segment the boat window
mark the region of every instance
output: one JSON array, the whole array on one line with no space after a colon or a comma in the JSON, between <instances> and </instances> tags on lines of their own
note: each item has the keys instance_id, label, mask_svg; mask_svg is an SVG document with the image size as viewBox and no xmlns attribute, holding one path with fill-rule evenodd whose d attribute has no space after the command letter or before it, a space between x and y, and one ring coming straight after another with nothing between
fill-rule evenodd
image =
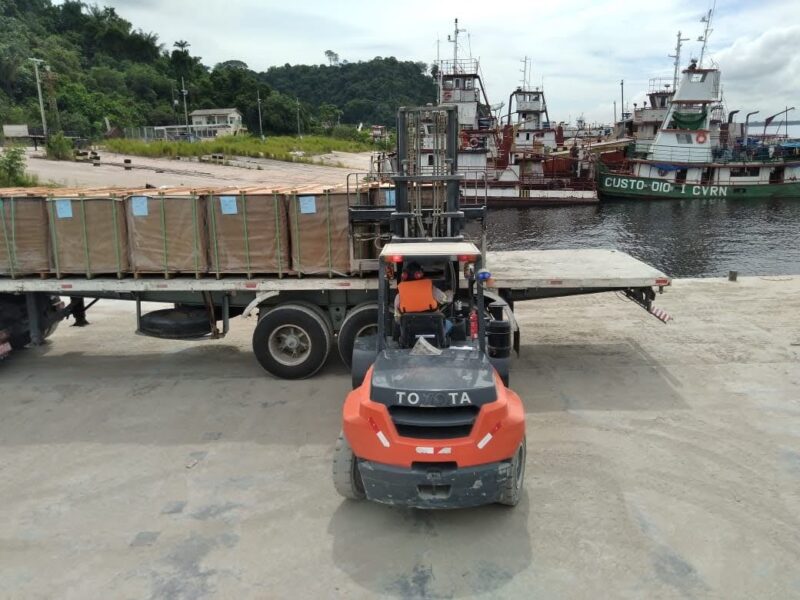
<instances>
[{"instance_id":1,"label":"boat window","mask_svg":"<svg viewBox=\"0 0 800 600\"><path fill-rule=\"evenodd\" d=\"M473 80L471 79L467 79L466 81L465 79L465 84L464 89L466 89L468 90L473 88Z\"/></svg>"},{"instance_id":2,"label":"boat window","mask_svg":"<svg viewBox=\"0 0 800 600\"><path fill-rule=\"evenodd\" d=\"M456 78L455 81L455 88L457 89L461 89L461 80L460 78Z\"/></svg>"},{"instance_id":3,"label":"boat window","mask_svg":"<svg viewBox=\"0 0 800 600\"><path fill-rule=\"evenodd\" d=\"M680 169L676 171L675 182L678 183L683 183L686 181L687 173L687 169Z\"/></svg>"},{"instance_id":4,"label":"boat window","mask_svg":"<svg viewBox=\"0 0 800 600\"><path fill-rule=\"evenodd\" d=\"M730 177L755 177L759 176L760 171L760 167L731 167L730 172Z\"/></svg>"},{"instance_id":5,"label":"boat window","mask_svg":"<svg viewBox=\"0 0 800 600\"><path fill-rule=\"evenodd\" d=\"M699 83L704 81L706 77L707 73L695 73L691 75L690 80L693 83Z\"/></svg>"},{"instance_id":6,"label":"boat window","mask_svg":"<svg viewBox=\"0 0 800 600\"><path fill-rule=\"evenodd\" d=\"M530 133L526 133L526 140L530 140Z\"/></svg>"},{"instance_id":7,"label":"boat window","mask_svg":"<svg viewBox=\"0 0 800 600\"><path fill-rule=\"evenodd\" d=\"M433 166L434 164L434 156L433 154L429 154L427 158L428 158L428 166Z\"/></svg>"},{"instance_id":8,"label":"boat window","mask_svg":"<svg viewBox=\"0 0 800 600\"><path fill-rule=\"evenodd\" d=\"M677 133L676 138L677 142L681 144L692 144L693 142L692 135L687 133Z\"/></svg>"}]
</instances>

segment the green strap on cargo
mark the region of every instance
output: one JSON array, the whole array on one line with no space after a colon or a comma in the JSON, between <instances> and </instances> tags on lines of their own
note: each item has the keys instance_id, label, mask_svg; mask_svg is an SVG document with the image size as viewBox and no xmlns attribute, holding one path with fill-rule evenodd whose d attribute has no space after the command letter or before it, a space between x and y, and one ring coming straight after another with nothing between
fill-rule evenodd
<instances>
[{"instance_id":1,"label":"green strap on cargo","mask_svg":"<svg viewBox=\"0 0 800 600\"><path fill-rule=\"evenodd\" d=\"M326 208L327 212L326 216L327 226L327 242L328 264L328 273L329 277L333 277L333 268L332 245L331 219L330 200L330 190L325 190L326 202Z\"/></svg>"},{"instance_id":2,"label":"green strap on cargo","mask_svg":"<svg viewBox=\"0 0 800 600\"><path fill-rule=\"evenodd\" d=\"M217 278L220 278L221 273L220 268L218 244L216 225L216 215L214 203L214 197L212 194L210 204L211 234L213 239L214 251L214 259Z\"/></svg>"},{"instance_id":3,"label":"green strap on cargo","mask_svg":"<svg viewBox=\"0 0 800 600\"><path fill-rule=\"evenodd\" d=\"M193 242L194 250L195 276L199 278L199 257L200 253L199 244L199 233L198 210L197 204L198 198L195 194L191 194L193 222Z\"/></svg>"},{"instance_id":4,"label":"green strap on cargo","mask_svg":"<svg viewBox=\"0 0 800 600\"><path fill-rule=\"evenodd\" d=\"M160 218L162 234L163 252L163 263L165 276L168 276L168 247L166 226L165 207L165 198L163 192L159 193L160 203Z\"/></svg>"},{"instance_id":5,"label":"green strap on cargo","mask_svg":"<svg viewBox=\"0 0 800 600\"><path fill-rule=\"evenodd\" d=\"M15 249L15 244L9 238L6 220L5 200L0 197L0 217L2 217L2 225L4 238L9 264L9 268L12 278L16 276L15 262L16 264ZM8 201L10 208L12 223L12 233L14 230L14 204L13 199L9 199Z\"/></svg>"},{"instance_id":6,"label":"green strap on cargo","mask_svg":"<svg viewBox=\"0 0 800 600\"><path fill-rule=\"evenodd\" d=\"M278 271L279 277L282 277L282 250L280 232L281 234L281 221L280 216L281 212L279 208L279 198L277 193L273 192L275 218L275 230L276 250L278 266Z\"/></svg>"},{"instance_id":7,"label":"green strap on cargo","mask_svg":"<svg viewBox=\"0 0 800 600\"><path fill-rule=\"evenodd\" d=\"M88 278L92 278L91 263L88 241L88 231L86 222L85 201L85 197L81 194L79 197L81 213L81 222L84 254L85 264Z\"/></svg>"},{"instance_id":8,"label":"green strap on cargo","mask_svg":"<svg viewBox=\"0 0 800 600\"><path fill-rule=\"evenodd\" d=\"M299 228L300 211L299 204L299 199L296 193L292 193L292 197L294 204L296 216L294 220L295 228L292 244L294 247L296 244L297 256L297 261L296 270L299 276L302 275L301 245L300 241Z\"/></svg>"},{"instance_id":9,"label":"green strap on cargo","mask_svg":"<svg viewBox=\"0 0 800 600\"><path fill-rule=\"evenodd\" d=\"M48 195L47 202L50 208L50 223L51 237L53 245L53 255L57 277L61 277L60 265L58 247L58 237L55 222L56 224L56 218L55 203L53 200L52 195Z\"/></svg>"},{"instance_id":10,"label":"green strap on cargo","mask_svg":"<svg viewBox=\"0 0 800 600\"><path fill-rule=\"evenodd\" d=\"M247 204L246 197L243 191L240 195L242 206L242 215L244 238L245 252L248 278L251 278L251 266L250 247L248 233Z\"/></svg>"},{"instance_id":11,"label":"green strap on cargo","mask_svg":"<svg viewBox=\"0 0 800 600\"><path fill-rule=\"evenodd\" d=\"M112 228L114 240L114 245L117 268L117 274L118 278L122 278L121 251L119 240L117 203L118 201L116 195L112 194L110 199L112 203L111 205L112 209Z\"/></svg>"}]
</instances>

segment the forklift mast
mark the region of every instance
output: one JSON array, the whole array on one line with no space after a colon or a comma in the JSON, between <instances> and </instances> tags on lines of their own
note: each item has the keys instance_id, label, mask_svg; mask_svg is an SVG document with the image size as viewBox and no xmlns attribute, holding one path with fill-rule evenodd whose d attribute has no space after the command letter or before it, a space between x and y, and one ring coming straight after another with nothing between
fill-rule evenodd
<instances>
[{"instance_id":1,"label":"forklift mast","mask_svg":"<svg viewBox=\"0 0 800 600\"><path fill-rule=\"evenodd\" d=\"M458 112L455 106L426 106L413 108L400 107L398 114L397 129L398 173L392 176L396 189L395 211L391 216L393 241L416 238L461 240L466 216L460 207L460 185L464 175L458 174Z\"/></svg>"}]
</instances>

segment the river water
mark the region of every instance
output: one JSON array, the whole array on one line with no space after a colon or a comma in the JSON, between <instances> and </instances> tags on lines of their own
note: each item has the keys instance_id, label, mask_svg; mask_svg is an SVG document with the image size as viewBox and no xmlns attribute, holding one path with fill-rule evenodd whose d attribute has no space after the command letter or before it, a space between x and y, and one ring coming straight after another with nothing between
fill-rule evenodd
<instances>
[{"instance_id":1,"label":"river water","mask_svg":"<svg viewBox=\"0 0 800 600\"><path fill-rule=\"evenodd\" d=\"M708 198L684 200L621 201L589 206L490 210L487 227L489 248L495 250L593 248L611 248L624 251L658 268L672 277L705 277L726 276L731 269L743 275L800 275L800 199L749 200Z\"/></svg>"}]
</instances>

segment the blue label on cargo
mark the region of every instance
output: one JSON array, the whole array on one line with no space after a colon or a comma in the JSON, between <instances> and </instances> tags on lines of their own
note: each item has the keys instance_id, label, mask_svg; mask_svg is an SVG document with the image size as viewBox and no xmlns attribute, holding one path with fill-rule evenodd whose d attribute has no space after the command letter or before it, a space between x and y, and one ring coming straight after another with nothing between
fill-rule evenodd
<instances>
[{"instance_id":1,"label":"blue label on cargo","mask_svg":"<svg viewBox=\"0 0 800 600\"><path fill-rule=\"evenodd\" d=\"M132 208L132 212L134 216L148 216L148 196L134 196L131 198Z\"/></svg>"},{"instance_id":2,"label":"blue label on cargo","mask_svg":"<svg viewBox=\"0 0 800 600\"><path fill-rule=\"evenodd\" d=\"M56 205L56 213L58 218L61 219L72 218L73 216L71 201L70 199L58 199L55 201Z\"/></svg>"},{"instance_id":3,"label":"blue label on cargo","mask_svg":"<svg viewBox=\"0 0 800 600\"><path fill-rule=\"evenodd\" d=\"M221 213L224 215L233 215L238 214L237 201L237 196L220 196L219 200L220 204Z\"/></svg>"},{"instance_id":4,"label":"blue label on cargo","mask_svg":"<svg viewBox=\"0 0 800 600\"><path fill-rule=\"evenodd\" d=\"M301 196L298 198L299 202L300 214L312 214L316 213L316 197L312 195L313 196Z\"/></svg>"},{"instance_id":5,"label":"blue label on cargo","mask_svg":"<svg viewBox=\"0 0 800 600\"><path fill-rule=\"evenodd\" d=\"M396 202L395 198L395 194L396 190L394 189L386 189L385 192L385 202L387 206L395 206Z\"/></svg>"}]
</instances>

